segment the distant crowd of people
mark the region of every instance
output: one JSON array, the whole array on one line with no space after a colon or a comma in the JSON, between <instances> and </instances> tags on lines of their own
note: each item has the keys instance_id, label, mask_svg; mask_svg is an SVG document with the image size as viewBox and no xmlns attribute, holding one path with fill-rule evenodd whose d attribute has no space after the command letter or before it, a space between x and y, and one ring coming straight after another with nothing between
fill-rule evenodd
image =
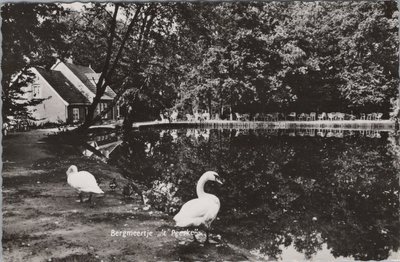
<instances>
[{"instance_id":1,"label":"distant crowd of people","mask_svg":"<svg viewBox=\"0 0 400 262\"><path fill-rule=\"evenodd\" d=\"M180 119L185 120L190 122L212 120L226 120L249 121L284 121L293 120L302 121L331 120L329 121L338 120L381 120L384 113L370 113L368 114L362 113L357 116L352 114L337 112L326 113L324 112L318 114L315 112L307 113L303 113L297 114L296 112L284 113L257 113L253 115L248 114L232 113L226 114L221 117L218 113L212 115L206 110L198 110L191 114L188 113L180 116ZM178 121L179 112L175 110L169 113L168 112L160 113L161 122L174 122Z\"/></svg>"},{"instance_id":2,"label":"distant crowd of people","mask_svg":"<svg viewBox=\"0 0 400 262\"><path fill-rule=\"evenodd\" d=\"M186 114L185 116L187 121L199 121L210 120L210 114L208 111L204 110L198 110L200 111L196 111L193 115L191 114ZM164 112L160 113L160 116L161 122L177 122L179 113L179 112L175 110L170 113L166 112Z\"/></svg>"}]
</instances>

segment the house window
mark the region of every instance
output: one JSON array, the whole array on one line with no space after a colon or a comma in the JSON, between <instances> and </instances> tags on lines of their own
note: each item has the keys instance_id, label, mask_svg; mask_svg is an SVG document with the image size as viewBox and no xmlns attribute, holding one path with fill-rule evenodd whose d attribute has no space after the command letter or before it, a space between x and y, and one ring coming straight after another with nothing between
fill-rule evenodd
<instances>
[{"instance_id":1,"label":"house window","mask_svg":"<svg viewBox=\"0 0 400 262\"><path fill-rule=\"evenodd\" d=\"M79 108L73 108L73 121L75 122L79 121Z\"/></svg>"},{"instance_id":2,"label":"house window","mask_svg":"<svg viewBox=\"0 0 400 262\"><path fill-rule=\"evenodd\" d=\"M100 103L100 113L107 109L107 103ZM107 114L106 113L103 117L102 115L102 119L106 119L107 118Z\"/></svg>"},{"instance_id":3,"label":"house window","mask_svg":"<svg viewBox=\"0 0 400 262\"><path fill-rule=\"evenodd\" d=\"M39 98L40 96L40 85L38 84L33 84L32 88L33 90L32 89L33 93L33 97L35 98Z\"/></svg>"}]
</instances>

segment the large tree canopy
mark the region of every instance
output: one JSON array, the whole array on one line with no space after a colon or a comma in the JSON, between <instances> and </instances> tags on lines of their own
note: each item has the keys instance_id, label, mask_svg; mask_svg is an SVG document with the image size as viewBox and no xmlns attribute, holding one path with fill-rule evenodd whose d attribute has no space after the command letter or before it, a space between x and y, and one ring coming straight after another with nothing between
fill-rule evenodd
<instances>
[{"instance_id":1,"label":"large tree canopy","mask_svg":"<svg viewBox=\"0 0 400 262\"><path fill-rule=\"evenodd\" d=\"M233 106L237 111L249 112L294 110L299 111L364 111L380 110L386 112L390 111L390 98L396 98L398 82L398 32L397 19L398 13L394 2L373 3L369 2L347 2L335 3L331 2L283 3L231 3L221 4L211 10L206 9L212 4L203 4L203 9L193 4L192 15L203 19L202 24L208 28L190 32L196 40L192 46L197 47L190 55L197 55L198 59L192 59L191 69L182 85L191 92L184 90L187 99L192 103L200 99L199 103L213 104L206 100L211 97L215 104ZM186 26L191 27L192 17Z\"/></svg>"},{"instance_id":2,"label":"large tree canopy","mask_svg":"<svg viewBox=\"0 0 400 262\"><path fill-rule=\"evenodd\" d=\"M47 61L50 53L60 58L71 54L77 64L90 65L103 75L98 84L99 98L105 85L109 85L122 96L129 120L155 119L162 110L177 108L182 114L204 109L217 113L229 108L237 112L320 112L324 111L359 112L381 111L388 114L391 109L390 101L397 98L399 81L398 72L398 38L397 7L395 2L261 2L257 3L130 3L86 4L82 11L61 16L60 6L39 4L31 5L9 4L2 7L4 44L3 71L3 86L10 86L11 76L26 67L28 56L30 61ZM13 101L13 94L3 92L3 101ZM28 14L21 18L19 8ZM93 110L98 101L93 101ZM12 114L11 108L5 114Z\"/></svg>"}]
</instances>

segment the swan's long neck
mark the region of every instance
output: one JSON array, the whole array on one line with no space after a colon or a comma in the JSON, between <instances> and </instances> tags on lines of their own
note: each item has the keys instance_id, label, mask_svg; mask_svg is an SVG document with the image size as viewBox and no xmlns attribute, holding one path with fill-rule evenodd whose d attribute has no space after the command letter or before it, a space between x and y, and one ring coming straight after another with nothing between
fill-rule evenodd
<instances>
[{"instance_id":1,"label":"swan's long neck","mask_svg":"<svg viewBox=\"0 0 400 262\"><path fill-rule=\"evenodd\" d=\"M207 178L206 178L202 176L199 180L197 184L196 191L198 198L200 198L200 197L205 195L208 194L204 192L204 186L207 181L208 181Z\"/></svg>"}]
</instances>

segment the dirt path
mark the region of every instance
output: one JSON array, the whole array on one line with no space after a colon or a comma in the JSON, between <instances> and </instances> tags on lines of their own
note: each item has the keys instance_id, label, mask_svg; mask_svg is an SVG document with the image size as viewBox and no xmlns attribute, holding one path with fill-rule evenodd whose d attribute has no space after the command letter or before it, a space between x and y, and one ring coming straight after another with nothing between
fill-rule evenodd
<instances>
[{"instance_id":1,"label":"dirt path","mask_svg":"<svg viewBox=\"0 0 400 262\"><path fill-rule=\"evenodd\" d=\"M47 144L40 140L50 132L37 130L24 133L12 134L3 140L3 253L4 261L169 261L191 261L195 260L210 261L239 261L256 259L247 252L236 248L222 242L206 245L192 243L190 237L184 236L177 237L172 235L174 229L171 217L165 214L143 206L139 197L131 200L124 200L119 189L112 193L107 184L113 176L122 182L123 180L117 170L103 163L83 158L72 148ZM76 164L80 169L89 171L104 181L100 186L105 191L105 195L95 199L96 205L92 208L86 203L78 203L76 194L66 183L66 171L70 164ZM111 236L117 231L131 231L132 236Z\"/></svg>"}]
</instances>

